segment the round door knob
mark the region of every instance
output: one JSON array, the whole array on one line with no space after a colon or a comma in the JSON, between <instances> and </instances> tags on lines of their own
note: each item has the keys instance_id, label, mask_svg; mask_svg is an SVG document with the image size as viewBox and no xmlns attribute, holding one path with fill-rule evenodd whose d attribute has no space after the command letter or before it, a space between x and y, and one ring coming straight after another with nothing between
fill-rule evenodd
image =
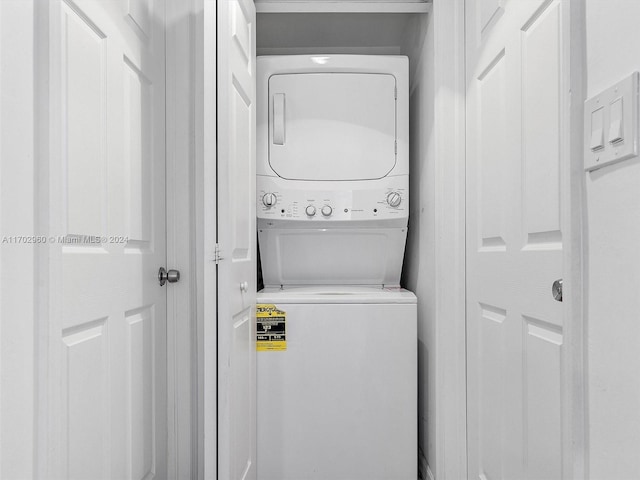
<instances>
[{"instance_id":1,"label":"round door knob","mask_svg":"<svg viewBox=\"0 0 640 480\"><path fill-rule=\"evenodd\" d=\"M311 205L310 205L308 206L307 206L305 211L307 216L311 216L309 217L315 216L316 212L316 210L315 206Z\"/></svg>"},{"instance_id":2,"label":"round door knob","mask_svg":"<svg viewBox=\"0 0 640 480\"><path fill-rule=\"evenodd\" d=\"M559 280L554 281L552 285L552 295L555 300L561 302L563 301L563 280L561 279L557 279Z\"/></svg>"},{"instance_id":3,"label":"round door knob","mask_svg":"<svg viewBox=\"0 0 640 480\"><path fill-rule=\"evenodd\" d=\"M247 292L248 288L248 282L245 281L240 283L240 290L243 292Z\"/></svg>"},{"instance_id":4,"label":"round door knob","mask_svg":"<svg viewBox=\"0 0 640 480\"><path fill-rule=\"evenodd\" d=\"M332 213L332 207L328 205L326 205L322 207L321 212L323 216L327 217L331 215Z\"/></svg>"},{"instance_id":5,"label":"round door knob","mask_svg":"<svg viewBox=\"0 0 640 480\"><path fill-rule=\"evenodd\" d=\"M160 267L158 274L158 279L160 286L164 286L167 282L170 283L177 283L180 279L180 271L173 269L167 271L164 267Z\"/></svg>"},{"instance_id":6,"label":"round door knob","mask_svg":"<svg viewBox=\"0 0 640 480\"><path fill-rule=\"evenodd\" d=\"M277 198L275 194L271 193L267 193L262 197L262 201L265 207L269 208L274 206L277 202Z\"/></svg>"},{"instance_id":7,"label":"round door knob","mask_svg":"<svg viewBox=\"0 0 640 480\"><path fill-rule=\"evenodd\" d=\"M397 192L392 192L387 195L387 202L390 206L395 208L399 206L401 203L402 199L401 195Z\"/></svg>"}]
</instances>

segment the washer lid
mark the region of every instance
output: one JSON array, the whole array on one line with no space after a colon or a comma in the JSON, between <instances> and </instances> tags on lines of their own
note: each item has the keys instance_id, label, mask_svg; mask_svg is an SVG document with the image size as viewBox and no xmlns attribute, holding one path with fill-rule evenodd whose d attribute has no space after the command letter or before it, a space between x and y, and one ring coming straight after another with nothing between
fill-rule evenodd
<instances>
[{"instance_id":1,"label":"washer lid","mask_svg":"<svg viewBox=\"0 0 640 480\"><path fill-rule=\"evenodd\" d=\"M269 80L269 162L272 169L280 177L293 180L367 180L383 178L392 171L396 163L396 78L389 74L339 73L308 73L304 74L280 74L271 76Z\"/></svg>"},{"instance_id":2,"label":"washer lid","mask_svg":"<svg viewBox=\"0 0 640 480\"><path fill-rule=\"evenodd\" d=\"M266 288L257 293L257 303L292 304L417 304L417 297L411 292L401 288L390 288L355 286L310 286L275 288Z\"/></svg>"}]
</instances>

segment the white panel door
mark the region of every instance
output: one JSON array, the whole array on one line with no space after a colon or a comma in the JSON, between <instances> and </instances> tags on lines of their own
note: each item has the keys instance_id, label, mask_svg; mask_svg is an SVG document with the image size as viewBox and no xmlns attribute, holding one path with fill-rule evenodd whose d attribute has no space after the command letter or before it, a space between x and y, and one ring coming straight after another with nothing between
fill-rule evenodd
<instances>
[{"instance_id":1,"label":"white panel door","mask_svg":"<svg viewBox=\"0 0 640 480\"><path fill-rule=\"evenodd\" d=\"M164 48L164 8L162 0L66 0L49 2L50 25L49 214L49 305L50 317L47 359L41 387L46 396L47 409L40 421L48 434L43 478L88 479L137 479L166 478L166 287L159 287L156 271L165 263Z\"/></svg>"},{"instance_id":2,"label":"white panel door","mask_svg":"<svg viewBox=\"0 0 640 480\"><path fill-rule=\"evenodd\" d=\"M218 45L217 57L218 105L218 220L217 229L222 258L218 266L218 480L256 479L255 449L256 445L256 403L255 310L257 282L255 188L255 8L252 0L224 0L217 3Z\"/></svg>"},{"instance_id":3,"label":"white panel door","mask_svg":"<svg viewBox=\"0 0 640 480\"><path fill-rule=\"evenodd\" d=\"M469 478L485 480L546 479L563 479L563 418L569 413L564 411L562 383L568 381L563 371L563 304L552 297L552 282L563 277L563 231L562 200L568 193L561 191L561 176L568 172L566 106L568 95L568 69L562 69L567 32L562 0L483 0L467 2L467 229L468 452Z\"/></svg>"}]
</instances>

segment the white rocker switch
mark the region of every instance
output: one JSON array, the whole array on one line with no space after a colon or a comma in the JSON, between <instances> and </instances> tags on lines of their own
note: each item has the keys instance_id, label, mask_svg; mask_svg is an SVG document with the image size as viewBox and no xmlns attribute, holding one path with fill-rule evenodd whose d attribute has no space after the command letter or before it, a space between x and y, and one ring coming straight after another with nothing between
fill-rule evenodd
<instances>
[{"instance_id":1,"label":"white rocker switch","mask_svg":"<svg viewBox=\"0 0 640 480\"><path fill-rule=\"evenodd\" d=\"M601 107L591 113L591 131L590 148L593 152L604 149L604 109L605 108Z\"/></svg>"},{"instance_id":2,"label":"white rocker switch","mask_svg":"<svg viewBox=\"0 0 640 480\"><path fill-rule=\"evenodd\" d=\"M624 140L623 105L623 97L619 97L613 101L610 106L610 120L608 140L610 144L614 144L622 142Z\"/></svg>"},{"instance_id":3,"label":"white rocker switch","mask_svg":"<svg viewBox=\"0 0 640 480\"><path fill-rule=\"evenodd\" d=\"M639 97L640 75L637 71L628 76L585 101L584 108L583 130L584 152L584 169L589 172L638 156L639 132Z\"/></svg>"}]
</instances>

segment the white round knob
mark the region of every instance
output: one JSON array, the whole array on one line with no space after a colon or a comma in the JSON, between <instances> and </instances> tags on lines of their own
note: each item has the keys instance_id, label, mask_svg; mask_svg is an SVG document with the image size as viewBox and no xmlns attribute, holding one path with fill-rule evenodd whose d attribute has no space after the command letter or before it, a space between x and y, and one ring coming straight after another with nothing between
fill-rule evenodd
<instances>
[{"instance_id":1,"label":"white round knob","mask_svg":"<svg viewBox=\"0 0 640 480\"><path fill-rule=\"evenodd\" d=\"M332 213L332 207L328 205L326 205L322 207L321 212L323 216L327 217L331 215Z\"/></svg>"},{"instance_id":2,"label":"white round knob","mask_svg":"<svg viewBox=\"0 0 640 480\"><path fill-rule=\"evenodd\" d=\"M262 197L262 201L265 206L269 208L274 206L277 202L277 198L275 194L271 193L267 193Z\"/></svg>"},{"instance_id":3,"label":"white round knob","mask_svg":"<svg viewBox=\"0 0 640 480\"><path fill-rule=\"evenodd\" d=\"M392 207L398 207L401 203L402 199L401 195L397 192L392 192L387 195L387 203Z\"/></svg>"},{"instance_id":4,"label":"white round knob","mask_svg":"<svg viewBox=\"0 0 640 480\"><path fill-rule=\"evenodd\" d=\"M245 281L240 283L240 290L243 292L247 292L248 288L248 282Z\"/></svg>"},{"instance_id":5,"label":"white round knob","mask_svg":"<svg viewBox=\"0 0 640 480\"><path fill-rule=\"evenodd\" d=\"M315 215L316 214L316 210L315 206L311 205L307 206L305 211L307 215L311 217Z\"/></svg>"}]
</instances>

